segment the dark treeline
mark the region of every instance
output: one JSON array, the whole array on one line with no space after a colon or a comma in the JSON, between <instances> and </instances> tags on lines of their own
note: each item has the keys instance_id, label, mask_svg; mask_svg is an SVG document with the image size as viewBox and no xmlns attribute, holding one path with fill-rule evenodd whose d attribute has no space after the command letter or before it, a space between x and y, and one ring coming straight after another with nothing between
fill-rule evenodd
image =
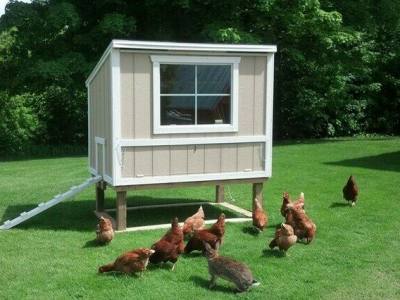
<instances>
[{"instance_id":1,"label":"dark treeline","mask_svg":"<svg viewBox=\"0 0 400 300\"><path fill-rule=\"evenodd\" d=\"M111 39L128 39L189 42L250 43L277 44L274 120L274 134L276 138L292 138L342 136L369 133L400 134L400 0L226 0L160 0L134 1L112 0L35 0L31 3L12 1L6 6L6 12L0 19L0 151L20 151L25 146L33 144L85 144L87 128L86 113L86 92L84 81Z\"/></svg>"}]
</instances>

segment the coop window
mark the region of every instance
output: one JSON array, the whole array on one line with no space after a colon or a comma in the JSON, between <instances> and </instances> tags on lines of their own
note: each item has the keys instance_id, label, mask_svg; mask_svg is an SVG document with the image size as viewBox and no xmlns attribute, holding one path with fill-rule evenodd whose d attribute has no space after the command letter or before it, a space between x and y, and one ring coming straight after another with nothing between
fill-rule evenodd
<instances>
[{"instance_id":1,"label":"coop window","mask_svg":"<svg viewBox=\"0 0 400 300\"><path fill-rule=\"evenodd\" d=\"M233 57L205 57L183 56L151 56L153 63L154 133L179 133L202 132L216 132L237 131L238 64L241 58Z\"/></svg>"}]
</instances>

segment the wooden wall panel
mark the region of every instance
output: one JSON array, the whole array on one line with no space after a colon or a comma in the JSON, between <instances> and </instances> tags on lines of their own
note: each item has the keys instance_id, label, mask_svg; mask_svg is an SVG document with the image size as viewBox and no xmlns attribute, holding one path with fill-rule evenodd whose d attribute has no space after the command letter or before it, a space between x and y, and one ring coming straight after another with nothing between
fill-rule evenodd
<instances>
[{"instance_id":1,"label":"wooden wall panel","mask_svg":"<svg viewBox=\"0 0 400 300\"><path fill-rule=\"evenodd\" d=\"M266 61L266 57L255 57L254 84L254 110L253 123L254 129L253 131L254 135L261 135L265 134L265 118L266 114L265 109L265 87Z\"/></svg>"},{"instance_id":2,"label":"wooden wall panel","mask_svg":"<svg viewBox=\"0 0 400 300\"><path fill-rule=\"evenodd\" d=\"M187 174L188 172L188 155L187 146L171 146L170 149L170 175Z\"/></svg>"},{"instance_id":3,"label":"wooden wall panel","mask_svg":"<svg viewBox=\"0 0 400 300\"><path fill-rule=\"evenodd\" d=\"M221 152L220 145L216 144L218 145L205 145L205 173L219 173L221 170Z\"/></svg>"},{"instance_id":4,"label":"wooden wall panel","mask_svg":"<svg viewBox=\"0 0 400 300\"><path fill-rule=\"evenodd\" d=\"M254 145L253 160L253 170L255 171L259 171L264 170L264 162L265 156L264 149L264 145L260 144L256 144Z\"/></svg>"},{"instance_id":5,"label":"wooden wall panel","mask_svg":"<svg viewBox=\"0 0 400 300\"><path fill-rule=\"evenodd\" d=\"M204 145L195 145L191 146L188 146L188 173L191 174L199 174L204 173L205 156Z\"/></svg>"},{"instance_id":6,"label":"wooden wall panel","mask_svg":"<svg viewBox=\"0 0 400 300\"><path fill-rule=\"evenodd\" d=\"M135 123L134 88L134 56L129 53L121 53L120 61L121 63L121 121L121 138L135 138Z\"/></svg>"},{"instance_id":7,"label":"wooden wall panel","mask_svg":"<svg viewBox=\"0 0 400 300\"><path fill-rule=\"evenodd\" d=\"M239 135L252 135L253 133L254 96L254 77L255 57L242 57L241 60L239 70Z\"/></svg>"},{"instance_id":8,"label":"wooden wall panel","mask_svg":"<svg viewBox=\"0 0 400 300\"><path fill-rule=\"evenodd\" d=\"M233 172L237 171L237 144L227 144L225 145L220 145L221 149L221 172Z\"/></svg>"},{"instance_id":9,"label":"wooden wall panel","mask_svg":"<svg viewBox=\"0 0 400 300\"><path fill-rule=\"evenodd\" d=\"M151 90L152 84L151 80L152 68L149 55L145 54L140 54L136 53L134 56L134 76L133 74L134 81L133 88L134 92L135 112L134 116L135 126L135 138L151 138L152 124L152 100L151 96L152 94Z\"/></svg>"},{"instance_id":10,"label":"wooden wall panel","mask_svg":"<svg viewBox=\"0 0 400 300\"><path fill-rule=\"evenodd\" d=\"M135 174L134 172L135 177L146 176L152 176L153 174L153 168L152 164L153 162L152 151L152 147L137 147L135 150Z\"/></svg>"},{"instance_id":11,"label":"wooden wall panel","mask_svg":"<svg viewBox=\"0 0 400 300\"><path fill-rule=\"evenodd\" d=\"M133 177L136 175L134 174L135 168L135 148L131 147L123 147L122 150L122 156L121 160L122 160L121 172L121 176L124 177Z\"/></svg>"},{"instance_id":12,"label":"wooden wall panel","mask_svg":"<svg viewBox=\"0 0 400 300\"><path fill-rule=\"evenodd\" d=\"M238 144L237 147L237 154L238 166L237 171L241 172L244 171L252 171L253 169L253 144Z\"/></svg>"},{"instance_id":13,"label":"wooden wall panel","mask_svg":"<svg viewBox=\"0 0 400 300\"><path fill-rule=\"evenodd\" d=\"M159 147L153 147L153 176L166 176L170 174L170 147L168 146L161 146Z\"/></svg>"}]
</instances>

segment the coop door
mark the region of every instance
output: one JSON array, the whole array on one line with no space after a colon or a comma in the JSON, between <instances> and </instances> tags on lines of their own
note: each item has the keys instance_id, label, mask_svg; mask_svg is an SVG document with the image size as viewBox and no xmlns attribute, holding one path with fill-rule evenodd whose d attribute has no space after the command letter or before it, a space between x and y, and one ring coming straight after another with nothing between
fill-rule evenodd
<instances>
[{"instance_id":1,"label":"coop door","mask_svg":"<svg viewBox=\"0 0 400 300\"><path fill-rule=\"evenodd\" d=\"M106 139L97 137L95 138L96 150L96 168L97 174L102 175L104 175L105 163L105 140Z\"/></svg>"}]
</instances>

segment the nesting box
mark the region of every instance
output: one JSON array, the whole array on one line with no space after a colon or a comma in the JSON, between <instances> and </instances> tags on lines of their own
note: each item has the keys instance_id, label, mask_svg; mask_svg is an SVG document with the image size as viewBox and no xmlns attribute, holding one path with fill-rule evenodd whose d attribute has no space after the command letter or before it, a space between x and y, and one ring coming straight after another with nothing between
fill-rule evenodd
<instances>
[{"instance_id":1,"label":"nesting box","mask_svg":"<svg viewBox=\"0 0 400 300\"><path fill-rule=\"evenodd\" d=\"M250 181L261 182L272 175L272 127L274 56L276 45L241 45L153 42L113 40L86 81L88 92L88 122L89 170L94 175L102 175L105 182L121 192L131 188L150 187L157 185L192 184L208 183L218 185L228 182Z\"/></svg>"}]
</instances>

